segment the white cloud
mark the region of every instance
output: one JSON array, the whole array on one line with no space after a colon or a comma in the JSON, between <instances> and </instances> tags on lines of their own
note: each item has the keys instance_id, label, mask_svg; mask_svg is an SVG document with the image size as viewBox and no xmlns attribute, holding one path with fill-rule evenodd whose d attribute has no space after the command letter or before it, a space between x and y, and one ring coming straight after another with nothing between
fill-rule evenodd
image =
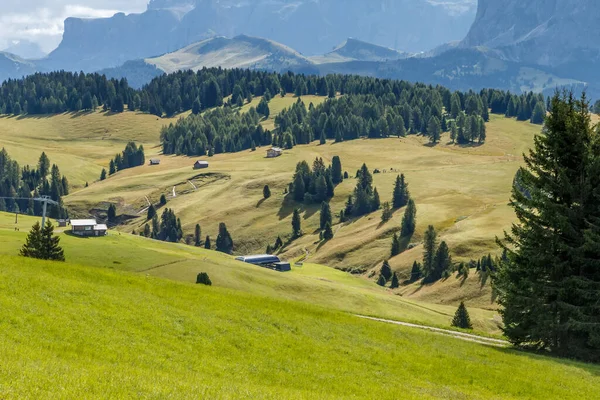
<instances>
[{"instance_id":1,"label":"white cloud","mask_svg":"<svg viewBox=\"0 0 600 400\"><path fill-rule=\"evenodd\" d=\"M2 0L2 7L0 7L0 49L5 48L12 42L25 39L40 44L43 50L48 52L54 49L60 42L64 28L64 20L69 17L92 18L102 18L109 17L118 12L130 13L145 11L148 0Z\"/></svg>"}]
</instances>

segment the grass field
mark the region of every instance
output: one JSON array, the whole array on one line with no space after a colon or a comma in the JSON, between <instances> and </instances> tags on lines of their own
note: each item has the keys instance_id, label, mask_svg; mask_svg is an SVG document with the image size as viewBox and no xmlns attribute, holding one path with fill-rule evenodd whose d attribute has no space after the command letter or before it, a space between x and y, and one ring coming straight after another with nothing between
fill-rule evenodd
<instances>
[{"instance_id":1,"label":"grass field","mask_svg":"<svg viewBox=\"0 0 600 400\"><path fill-rule=\"evenodd\" d=\"M420 323L448 328L457 307L433 304L406 299L378 286L370 280L317 264L305 264L301 267L294 267L292 273L281 273L238 262L231 257L212 251L187 246L164 243L117 232L112 232L108 237L85 239L61 233L61 243L68 261L95 267L132 272L186 282L194 282L198 273L207 272L215 286L227 288L277 299L293 300L353 313ZM16 255L24 242L26 233L37 218L21 216L17 225L12 214L0 213L0 254ZM487 334L499 334L498 319L496 312L472 307L470 311L476 331ZM13 231L16 225L21 232Z\"/></svg>"},{"instance_id":2,"label":"grass field","mask_svg":"<svg viewBox=\"0 0 600 400\"><path fill-rule=\"evenodd\" d=\"M220 288L177 283L153 277L63 263L43 262L0 255L0 396L4 399L108 398L331 399L347 398L408 399L444 398L461 399L593 399L600 390L600 371L598 367L484 346L416 330L369 321L319 307Z\"/></svg>"},{"instance_id":3,"label":"grass field","mask_svg":"<svg viewBox=\"0 0 600 400\"><path fill-rule=\"evenodd\" d=\"M284 192L291 179L297 162L322 157L328 163L334 155L340 155L344 169L352 176L364 161L372 169L395 171L373 176L382 201L390 201L395 176L401 171L406 175L411 193L417 204L417 231L411 242L416 246L389 261L402 278L407 277L413 261L422 258L421 235L429 224L434 225L458 262L498 251L494 239L510 226L515 216L507 204L514 174L522 162L521 154L530 146L540 127L492 115L485 145L461 147L447 144L447 137L437 147L429 147L422 137L412 136L403 139L361 140L335 144L298 146L276 159L265 159L265 149L213 156L207 173L192 170L195 158L159 155L158 130L170 120L158 120L153 116L131 113L116 115L96 113L85 115L63 115L44 118L0 118L0 139L17 161L33 163L44 148L72 182L79 184L95 180L112 155L123 148L127 140L135 140L145 145L147 157L158 155L161 159L161 166L144 166L122 171L102 182L95 182L87 188L77 188L64 200L73 215L87 216L91 210L107 209L107 201L116 204L119 212L136 217L147 206L146 197L156 203L162 193L168 196L169 205L181 219L186 234L191 234L197 222L201 225L203 234L215 239L219 222L225 222L233 237L238 254L261 252L280 235L286 242L290 235L292 210L299 206L302 212L305 236L287 245L282 254L284 258L295 259L309 251L308 261L347 270L374 270L388 256L393 232L399 229L403 210L396 211L391 221L382 225L379 212L334 227L335 238L324 244L318 240L319 207L299 205L285 199ZM464 282L453 279L429 287L409 286L397 292L405 296L433 303L456 305L458 299L467 298L472 306L495 309L489 286L480 277L474 276ZM333 212L337 215L356 184L352 178L339 185L331 202ZM276 115L298 99L275 96L270 103L271 117L262 123L271 126ZM145 222L141 216L120 228L124 233L142 229ZM268 201L262 199L262 189L268 183L273 195ZM302 101L317 103L325 98L306 96ZM261 99L256 98L241 109L246 111ZM172 198L174 186L178 197Z\"/></svg>"}]
</instances>

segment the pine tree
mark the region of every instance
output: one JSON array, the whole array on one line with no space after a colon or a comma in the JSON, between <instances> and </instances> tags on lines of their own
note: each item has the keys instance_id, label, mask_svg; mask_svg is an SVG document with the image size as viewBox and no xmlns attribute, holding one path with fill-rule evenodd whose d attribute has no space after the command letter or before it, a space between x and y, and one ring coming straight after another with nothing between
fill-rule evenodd
<instances>
[{"instance_id":1,"label":"pine tree","mask_svg":"<svg viewBox=\"0 0 600 400\"><path fill-rule=\"evenodd\" d=\"M416 206L413 200L409 199L403 218L401 226L401 237L410 237L414 234L416 227Z\"/></svg>"},{"instance_id":2,"label":"pine tree","mask_svg":"<svg viewBox=\"0 0 600 400\"><path fill-rule=\"evenodd\" d=\"M392 218L392 210L389 204L389 202L385 202L382 207L383 209L381 219L383 223L387 222L388 221Z\"/></svg>"},{"instance_id":3,"label":"pine tree","mask_svg":"<svg viewBox=\"0 0 600 400\"><path fill-rule=\"evenodd\" d=\"M216 250L228 254L232 254L234 245L231 236L228 231L225 223L219 223L219 233L216 240Z\"/></svg>"},{"instance_id":4,"label":"pine tree","mask_svg":"<svg viewBox=\"0 0 600 400\"><path fill-rule=\"evenodd\" d=\"M449 249L445 241L442 241L439 246L434 257L431 269L428 272L425 277L424 283L432 283L437 281L446 275L450 271L452 264L451 258L449 253Z\"/></svg>"},{"instance_id":5,"label":"pine tree","mask_svg":"<svg viewBox=\"0 0 600 400\"><path fill-rule=\"evenodd\" d=\"M161 194L160 198L159 203L161 206L165 206L167 204L167 200L165 195L163 194Z\"/></svg>"},{"instance_id":6,"label":"pine tree","mask_svg":"<svg viewBox=\"0 0 600 400\"><path fill-rule=\"evenodd\" d=\"M322 202L321 206L320 215L320 229L323 231L328 223L331 228L332 220L332 215L329 203L325 202Z\"/></svg>"},{"instance_id":7,"label":"pine tree","mask_svg":"<svg viewBox=\"0 0 600 400\"><path fill-rule=\"evenodd\" d=\"M54 225L48 220L42 229L39 222L33 226L20 253L22 256L46 260L61 261L65 261L64 252L60 245L60 238L54 235Z\"/></svg>"},{"instance_id":8,"label":"pine tree","mask_svg":"<svg viewBox=\"0 0 600 400\"><path fill-rule=\"evenodd\" d=\"M323 231L323 239L327 241L333 239L334 235L332 228L330 223L328 222L325 227Z\"/></svg>"},{"instance_id":9,"label":"pine tree","mask_svg":"<svg viewBox=\"0 0 600 400\"><path fill-rule=\"evenodd\" d=\"M400 254L401 250L401 244L400 239L396 233L393 236L392 240L391 253L391 257L394 257Z\"/></svg>"},{"instance_id":10,"label":"pine tree","mask_svg":"<svg viewBox=\"0 0 600 400\"><path fill-rule=\"evenodd\" d=\"M411 282L415 282L422 278L422 269L420 264L416 261L414 261L411 271L410 283Z\"/></svg>"},{"instance_id":11,"label":"pine tree","mask_svg":"<svg viewBox=\"0 0 600 400\"><path fill-rule=\"evenodd\" d=\"M332 159L331 173L331 177L334 184L336 185L342 182L343 181L342 170L342 165L339 156L334 156Z\"/></svg>"},{"instance_id":12,"label":"pine tree","mask_svg":"<svg viewBox=\"0 0 600 400\"><path fill-rule=\"evenodd\" d=\"M386 282L390 280L392 278L393 272L390 265L389 264L388 260L384 260L384 261L380 270L380 275L384 277L386 281Z\"/></svg>"},{"instance_id":13,"label":"pine tree","mask_svg":"<svg viewBox=\"0 0 600 400\"><path fill-rule=\"evenodd\" d=\"M156 215L156 211L154 207L154 205L150 205L147 211L147 220L152 220Z\"/></svg>"},{"instance_id":14,"label":"pine tree","mask_svg":"<svg viewBox=\"0 0 600 400\"><path fill-rule=\"evenodd\" d=\"M382 275L379 275L377 282L378 285L384 287L386 285L387 281Z\"/></svg>"},{"instance_id":15,"label":"pine tree","mask_svg":"<svg viewBox=\"0 0 600 400\"><path fill-rule=\"evenodd\" d=\"M440 122L437 117L433 116L432 116L429 121L427 127L427 133L429 137L431 143L436 144L440 140L441 134L441 127Z\"/></svg>"},{"instance_id":16,"label":"pine tree","mask_svg":"<svg viewBox=\"0 0 600 400\"><path fill-rule=\"evenodd\" d=\"M196 247L200 247L201 245L201 228L199 224L196 224L195 228L194 239L194 244Z\"/></svg>"},{"instance_id":17,"label":"pine tree","mask_svg":"<svg viewBox=\"0 0 600 400\"><path fill-rule=\"evenodd\" d=\"M204 245L205 249L206 249L210 250L211 248L211 243L210 236L207 235L205 241Z\"/></svg>"},{"instance_id":18,"label":"pine tree","mask_svg":"<svg viewBox=\"0 0 600 400\"><path fill-rule=\"evenodd\" d=\"M400 286L399 279L396 273L397 272L394 272L392 277L391 282L390 288L393 289L397 288Z\"/></svg>"},{"instance_id":19,"label":"pine tree","mask_svg":"<svg viewBox=\"0 0 600 400\"><path fill-rule=\"evenodd\" d=\"M270 189L268 185L265 185L263 189L263 198L266 199L270 198L271 197L271 193Z\"/></svg>"},{"instance_id":20,"label":"pine tree","mask_svg":"<svg viewBox=\"0 0 600 400\"><path fill-rule=\"evenodd\" d=\"M429 225L424 237L423 265L424 273L426 277L430 275L433 271L436 252L437 246L437 234L434 227L431 225Z\"/></svg>"},{"instance_id":21,"label":"pine tree","mask_svg":"<svg viewBox=\"0 0 600 400\"><path fill-rule=\"evenodd\" d=\"M116 219L117 214L116 207L114 204L110 204L107 211L107 218L109 222L110 223L114 223Z\"/></svg>"},{"instance_id":22,"label":"pine tree","mask_svg":"<svg viewBox=\"0 0 600 400\"><path fill-rule=\"evenodd\" d=\"M109 175L114 175L112 174L116 173L116 168L114 160L111 160L109 166Z\"/></svg>"},{"instance_id":23,"label":"pine tree","mask_svg":"<svg viewBox=\"0 0 600 400\"><path fill-rule=\"evenodd\" d=\"M36 222L32 227L26 239L26 243L24 244L20 251L20 255L26 257L41 259L43 258L41 253L42 241L42 232L41 227L39 222Z\"/></svg>"},{"instance_id":24,"label":"pine tree","mask_svg":"<svg viewBox=\"0 0 600 400\"><path fill-rule=\"evenodd\" d=\"M302 236L301 220L300 213L298 209L294 209L292 220L292 229L293 237L296 238Z\"/></svg>"},{"instance_id":25,"label":"pine tree","mask_svg":"<svg viewBox=\"0 0 600 400\"><path fill-rule=\"evenodd\" d=\"M201 284L209 286L213 285L207 273L203 272L201 274L200 272L197 276L196 284Z\"/></svg>"},{"instance_id":26,"label":"pine tree","mask_svg":"<svg viewBox=\"0 0 600 400\"><path fill-rule=\"evenodd\" d=\"M520 173L520 185L514 185L511 202L519 221L499 243L506 254L492 279L502 307L501 313L504 321L504 334L515 344L549 350L558 355L573 357L595 362L600 361L600 306L597 295L600 291L600 270L597 263L600 258L599 223L600 155L598 138L591 128L591 119L586 98L577 101L570 96L555 95L542 134L535 138L534 147L525 158L525 166Z\"/></svg>"},{"instance_id":27,"label":"pine tree","mask_svg":"<svg viewBox=\"0 0 600 400\"><path fill-rule=\"evenodd\" d=\"M324 131L321 132L320 141L320 145L325 145L326 143L326 136Z\"/></svg>"},{"instance_id":28,"label":"pine tree","mask_svg":"<svg viewBox=\"0 0 600 400\"><path fill-rule=\"evenodd\" d=\"M458 308L452 321L452 326L457 327L463 329L472 329L472 326L468 312L463 302L461 302Z\"/></svg>"},{"instance_id":29,"label":"pine tree","mask_svg":"<svg viewBox=\"0 0 600 400\"><path fill-rule=\"evenodd\" d=\"M102 181L106 179L107 175L106 169L103 168L101 172L100 179L100 181Z\"/></svg>"},{"instance_id":30,"label":"pine tree","mask_svg":"<svg viewBox=\"0 0 600 400\"><path fill-rule=\"evenodd\" d=\"M376 211L377 210L381 207L381 203L380 198L378 193L377 188L374 188L373 194L372 205L372 211Z\"/></svg>"},{"instance_id":31,"label":"pine tree","mask_svg":"<svg viewBox=\"0 0 600 400\"><path fill-rule=\"evenodd\" d=\"M409 200L410 196L408 189L408 184L406 183L404 174L400 174L402 175L397 176L393 192L393 208L396 209L401 208L407 205Z\"/></svg>"}]
</instances>

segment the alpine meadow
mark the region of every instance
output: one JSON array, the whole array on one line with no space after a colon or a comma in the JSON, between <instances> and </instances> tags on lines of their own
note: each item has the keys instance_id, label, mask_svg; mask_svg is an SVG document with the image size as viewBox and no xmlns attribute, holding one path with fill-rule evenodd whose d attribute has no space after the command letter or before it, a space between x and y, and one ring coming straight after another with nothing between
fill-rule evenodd
<instances>
[{"instance_id":1,"label":"alpine meadow","mask_svg":"<svg viewBox=\"0 0 600 400\"><path fill-rule=\"evenodd\" d=\"M534 1L522 7L510 0L448 1L374 2L307 1L205 2L198 0L150 0L144 12L121 0L109 4L120 13L104 18L94 2L85 0L76 8L27 0L29 10L12 0L0 14L10 28L0 33L0 101L0 399L110 398L303 399L594 399L600 392L600 123L594 44L575 38L582 26L594 33L586 18L597 16L587 3ZM38 15L67 15L60 43L48 21Z\"/></svg>"}]
</instances>

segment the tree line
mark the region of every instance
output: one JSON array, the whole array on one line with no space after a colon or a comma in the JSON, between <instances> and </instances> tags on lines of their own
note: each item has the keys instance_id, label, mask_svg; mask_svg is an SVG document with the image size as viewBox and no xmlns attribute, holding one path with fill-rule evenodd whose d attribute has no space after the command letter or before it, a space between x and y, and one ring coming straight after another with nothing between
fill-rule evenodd
<instances>
[{"instance_id":1,"label":"tree line","mask_svg":"<svg viewBox=\"0 0 600 400\"><path fill-rule=\"evenodd\" d=\"M128 110L145 112L160 116L172 116L190 109L195 115L213 107L240 105L256 96L265 96L265 102L261 102L259 113L266 117L269 113L267 103L272 96L292 93L299 97L305 95L328 96L332 102L325 102L308 121L282 118L278 122L281 134L289 130L298 144L310 142L309 134L314 141L324 136L330 139L341 138L348 140L364 135L371 137L402 136L404 132L426 134L434 128L436 119L444 132L450 128L447 119L456 119L460 110L468 116L479 115L485 121L489 120L488 107L494 113L542 124L547 106L542 95L530 93L519 95L493 89L485 89L478 92L452 92L444 87L409 83L404 81L347 75L318 76L288 73L278 73L237 69L205 68L198 71L181 71L157 77L139 90L131 89L125 79L107 79L104 75L66 72L37 73L20 79L9 79L0 85L0 114L47 114L71 111L94 110L99 107L115 112L124 112L126 104ZM292 132L296 122L313 128L308 133ZM322 112L328 116L329 122L321 118ZM352 96L352 100L342 99Z\"/></svg>"},{"instance_id":2,"label":"tree line","mask_svg":"<svg viewBox=\"0 0 600 400\"><path fill-rule=\"evenodd\" d=\"M143 145L137 146L136 142L129 142L126 146L123 152L119 153L110 161L108 175L112 175L119 171L130 168L143 165L145 164L145 155ZM106 169L102 169L100 177L101 181L107 179L107 173Z\"/></svg>"},{"instance_id":3,"label":"tree line","mask_svg":"<svg viewBox=\"0 0 600 400\"><path fill-rule=\"evenodd\" d=\"M49 205L48 214L54 218L66 218L66 211L62 205L62 197L69 194L69 183L66 177L60 173L59 166L52 164L44 151L40 156L36 167L25 166L21 168L17 162L11 158L4 147L0 152L0 197L8 197L8 199L0 199L0 211L6 211L31 215L42 216L42 203L32 200L41 196L48 196L60 204L59 206ZM20 198L15 200L10 198Z\"/></svg>"}]
</instances>

